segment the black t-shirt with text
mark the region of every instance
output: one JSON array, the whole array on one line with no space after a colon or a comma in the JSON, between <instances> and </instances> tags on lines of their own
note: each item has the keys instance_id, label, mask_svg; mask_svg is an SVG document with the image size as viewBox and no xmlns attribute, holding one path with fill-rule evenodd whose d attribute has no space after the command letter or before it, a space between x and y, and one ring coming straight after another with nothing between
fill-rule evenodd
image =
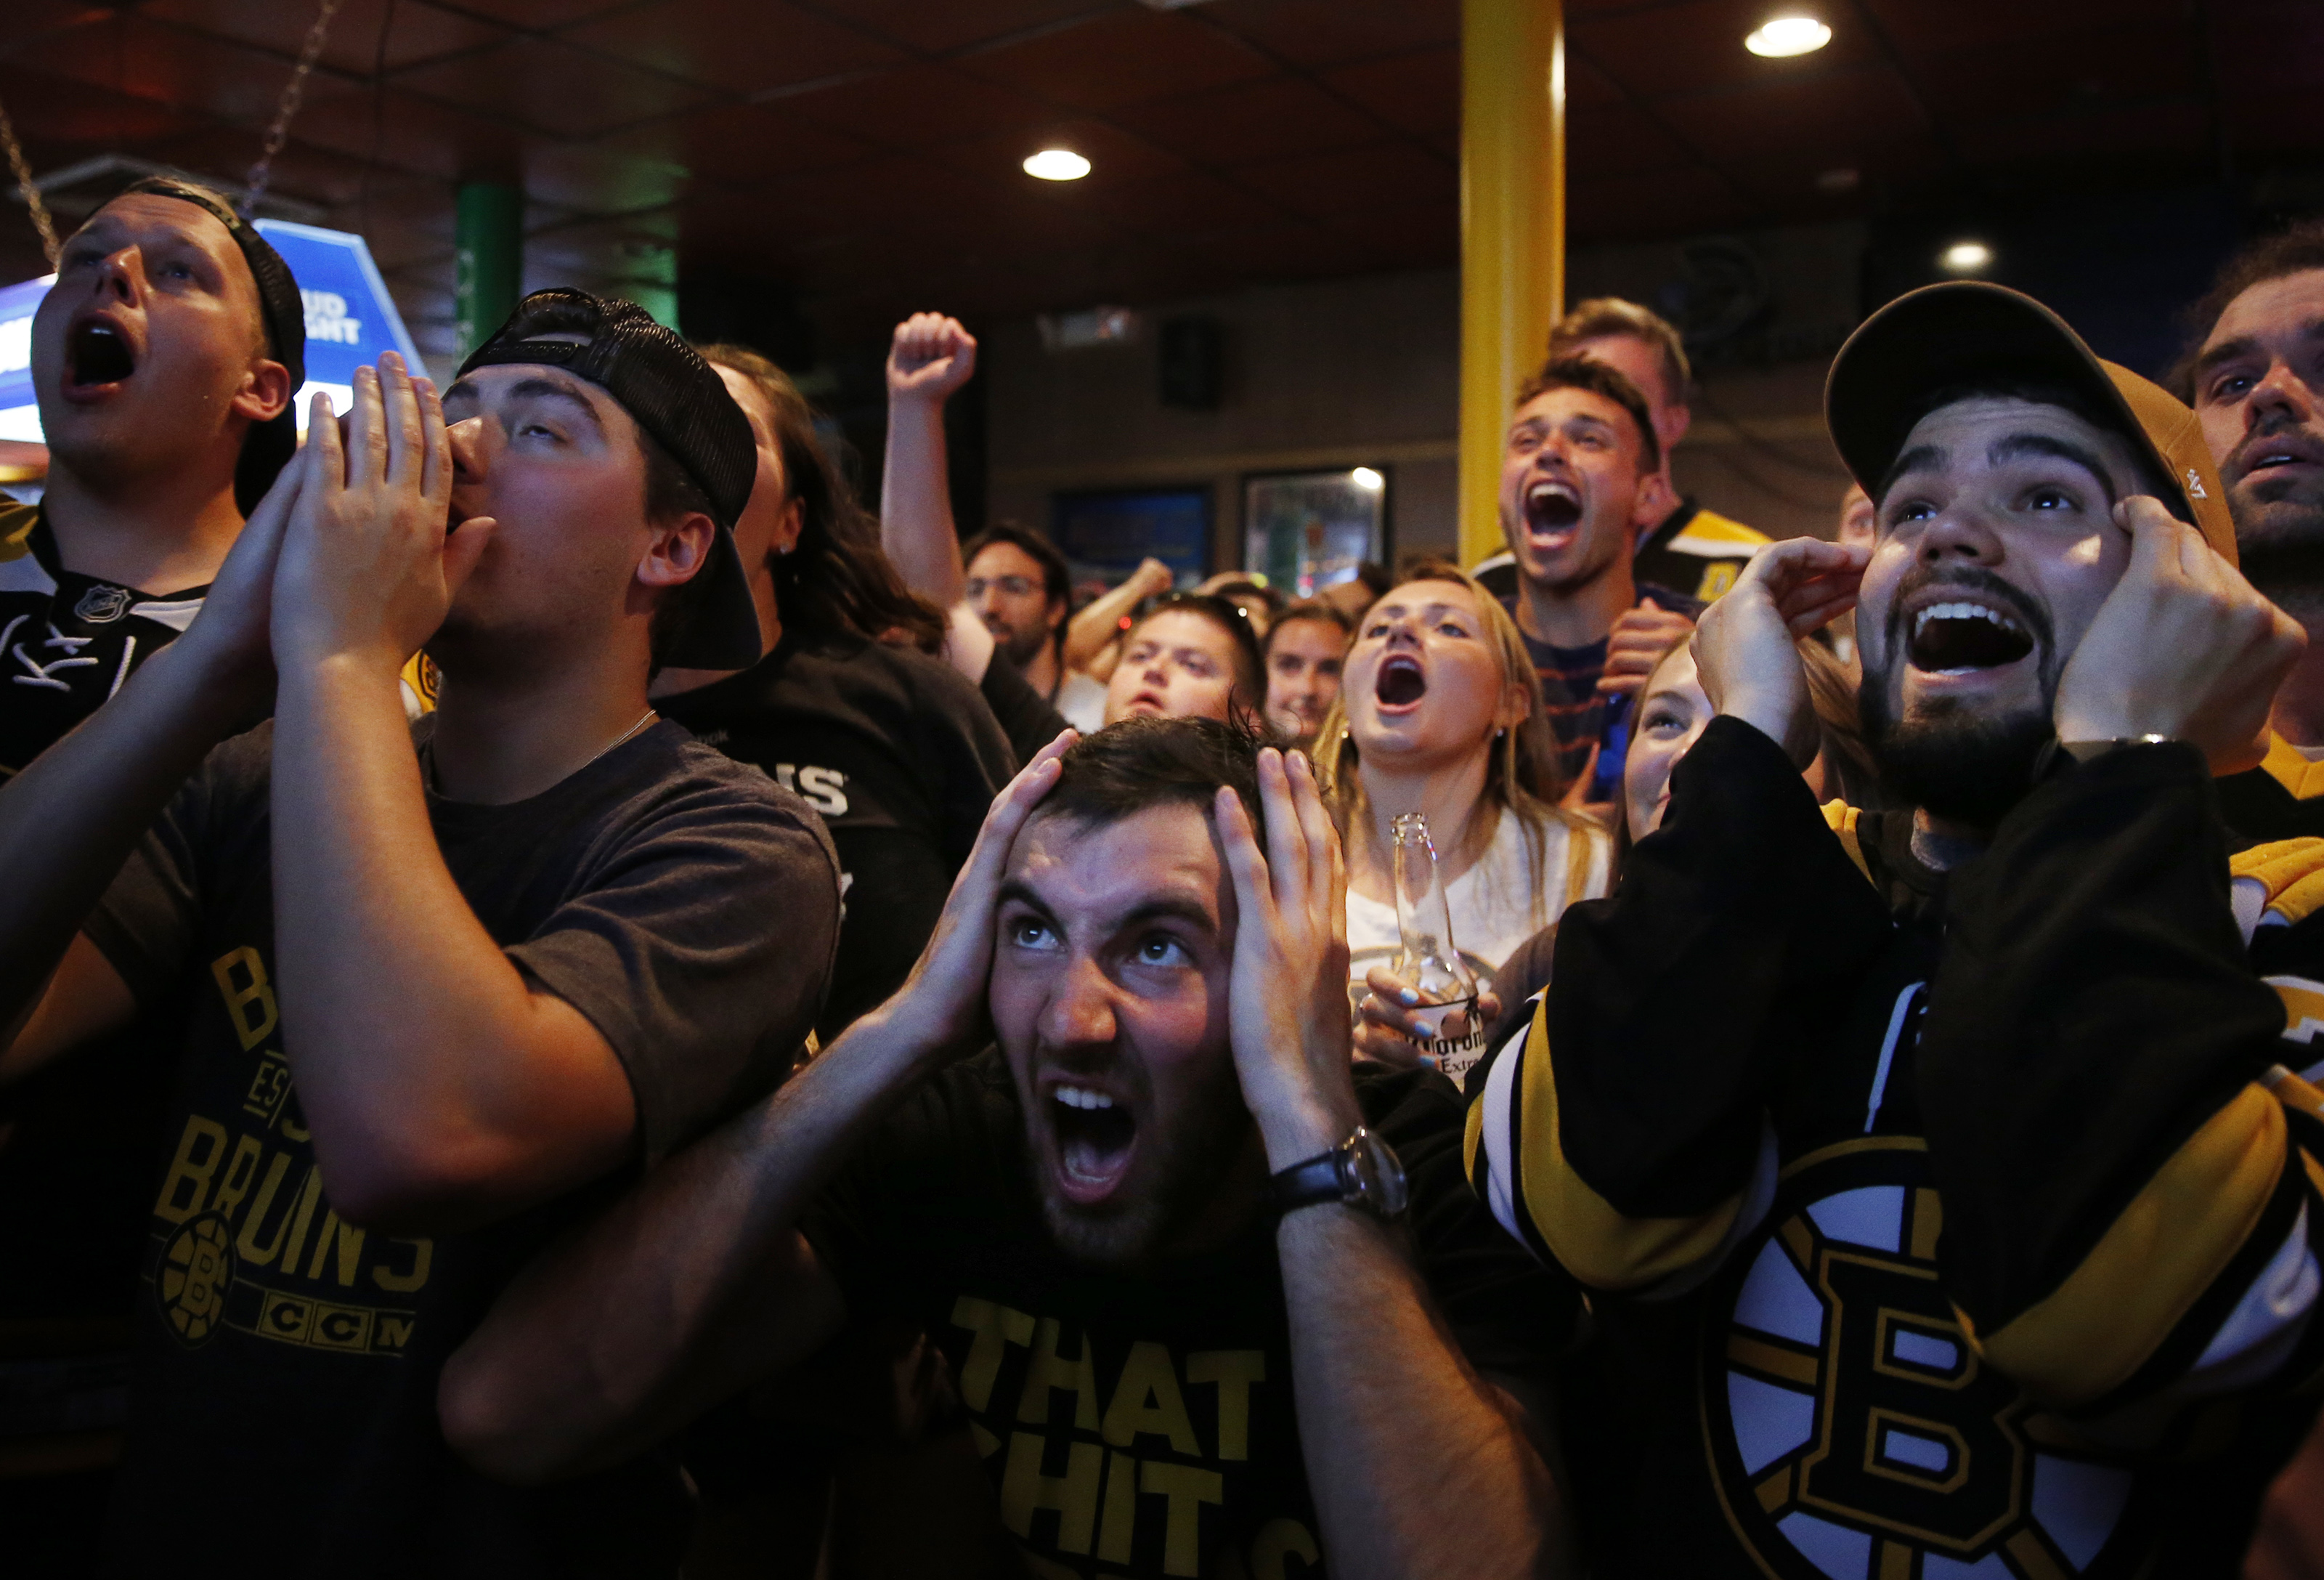
<instances>
[{"instance_id":1,"label":"black t-shirt with text","mask_svg":"<svg viewBox=\"0 0 2324 1580\"><path fill-rule=\"evenodd\" d=\"M890 1315L922 1323L947 1355L1006 1525L1038 1576L1322 1576L1319 1533L1294 1411L1290 1336L1272 1219L1259 1221L1230 1249L1148 1277L1094 1270L1068 1261L1047 1239L1029 1170L1016 1091L999 1053L991 1049L927 1081L871 1141L810 1214L805 1232L845 1292L853 1321ZM1409 1176L1418 1262L1435 1300L1473 1366L1514 1378L1539 1379L1571 1335L1580 1304L1573 1288L1499 1231L1462 1178L1462 1099L1441 1075L1360 1064L1356 1083L1366 1124L1396 1149Z\"/></svg>"},{"instance_id":2,"label":"black t-shirt with text","mask_svg":"<svg viewBox=\"0 0 2324 1580\"><path fill-rule=\"evenodd\" d=\"M842 864L845 911L831 993L816 1029L825 1043L899 986L924 947L993 799L1015 772L1010 745L975 688L943 661L913 650L853 637L804 638L787 633L773 651L750 670L657 703L664 714L729 755L758 767L812 804L828 827Z\"/></svg>"},{"instance_id":3,"label":"black t-shirt with text","mask_svg":"<svg viewBox=\"0 0 2324 1580\"><path fill-rule=\"evenodd\" d=\"M333 1210L284 1058L276 976L269 818L272 727L265 725L216 749L138 847L85 929L143 1002L190 986L174 1106L152 1197L129 1447L115 1500L113 1568L132 1576L227 1567L315 1575L669 1574L684 1536L687 1505L673 1466L644 1460L543 1492L503 1487L466 1470L443 1442L434 1410L438 1372L509 1280L552 1235L613 1198L632 1169L484 1228L431 1239L365 1231ZM464 898L530 985L570 1003L603 1034L630 1078L643 1158L658 1159L772 1087L819 1010L838 929L836 864L826 837L798 799L662 723L536 796L505 807L429 800L439 850ZM424 771L433 717L415 725Z\"/></svg>"}]
</instances>

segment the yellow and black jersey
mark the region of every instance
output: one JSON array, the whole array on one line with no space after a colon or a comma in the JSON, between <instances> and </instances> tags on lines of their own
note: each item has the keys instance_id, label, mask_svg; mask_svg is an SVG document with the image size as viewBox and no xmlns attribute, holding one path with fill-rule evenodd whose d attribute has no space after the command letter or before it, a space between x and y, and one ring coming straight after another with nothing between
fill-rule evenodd
<instances>
[{"instance_id":1,"label":"yellow and black jersey","mask_svg":"<svg viewBox=\"0 0 2324 1580\"><path fill-rule=\"evenodd\" d=\"M1708 605L1729 588L1756 552L1772 541L1766 534L1686 499L1637 546L1632 570L1636 579L1671 587Z\"/></svg>"},{"instance_id":2,"label":"yellow and black jersey","mask_svg":"<svg viewBox=\"0 0 2324 1580\"><path fill-rule=\"evenodd\" d=\"M1529 1026L1471 1076L1471 1178L1502 1224L1593 1289L1600 1333L1571 1390L1567 1448L1595 1566L1603 1575L1948 1580L2233 1573L2264 1488L2315 1409L2293 1391L2324 1360L2317 1324L2324 1128L2302 1106L2323 1102L2296 1074L2324 1017L2324 840L2285 841L2230 856L2200 758L2183 746L2127 748L2047 780L2011 812L1981 857L1943 875L1914 859L1909 815L1819 809L1783 752L1750 725L1717 719L1680 764L1665 827L1636 847L1617 896L1570 909L1560 928L1553 987Z\"/></svg>"},{"instance_id":3,"label":"yellow and black jersey","mask_svg":"<svg viewBox=\"0 0 2324 1580\"><path fill-rule=\"evenodd\" d=\"M2258 767L2217 781L2222 818L2236 834L2255 840L2276 840L2299 836L2324 836L2324 762L2313 761L2281 735L2271 734L2268 754Z\"/></svg>"}]
</instances>

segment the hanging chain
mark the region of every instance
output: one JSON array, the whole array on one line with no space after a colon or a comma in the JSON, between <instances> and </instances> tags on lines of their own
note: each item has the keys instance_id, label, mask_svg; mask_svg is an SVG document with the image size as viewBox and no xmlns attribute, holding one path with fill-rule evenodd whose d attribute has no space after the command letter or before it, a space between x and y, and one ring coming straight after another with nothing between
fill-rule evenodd
<instances>
[{"instance_id":1,"label":"hanging chain","mask_svg":"<svg viewBox=\"0 0 2324 1580\"><path fill-rule=\"evenodd\" d=\"M267 188L272 162L285 143L290 125L300 106L305 81L317 63L326 41L329 24L344 0L321 0L320 9L305 39L300 57L282 94L258 161L252 166L246 180L242 212L245 220L253 216Z\"/></svg>"},{"instance_id":2,"label":"hanging chain","mask_svg":"<svg viewBox=\"0 0 2324 1580\"><path fill-rule=\"evenodd\" d=\"M5 143L5 153L42 245L47 260L53 270L61 248L52 221L4 106L0 106L0 143Z\"/></svg>"}]
</instances>

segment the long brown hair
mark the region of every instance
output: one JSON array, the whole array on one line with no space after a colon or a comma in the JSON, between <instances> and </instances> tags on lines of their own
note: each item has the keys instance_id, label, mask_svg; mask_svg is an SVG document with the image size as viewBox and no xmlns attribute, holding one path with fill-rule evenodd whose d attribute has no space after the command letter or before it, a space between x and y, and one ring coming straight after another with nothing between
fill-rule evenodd
<instances>
[{"instance_id":1,"label":"long brown hair","mask_svg":"<svg viewBox=\"0 0 2324 1580\"><path fill-rule=\"evenodd\" d=\"M728 368L748 379L761 400L777 441L787 492L801 504L802 531L792 552L774 558L772 566L778 613L784 624L818 633L846 633L875 640L899 641L930 653L939 649L946 631L945 616L934 603L912 592L880 547L878 528L816 437L814 410L788 374L771 360L743 346L716 342L696 348L714 366Z\"/></svg>"},{"instance_id":2,"label":"long brown hair","mask_svg":"<svg viewBox=\"0 0 2324 1580\"><path fill-rule=\"evenodd\" d=\"M1484 587L1451 562L1422 560L1404 566L1391 588L1421 581L1441 581L1466 587L1474 600L1499 668L1502 685L1521 690L1527 712L1491 745L1482 790L1482 801L1517 818L1537 867L1552 826L1600 833L1594 821L1570 812L1556 804L1567 787L1559 772L1556 736L1545 714L1538 679L1516 622ZM1360 755L1348 724L1344 688L1319 727L1314 758L1325 799L1344 841L1370 837L1370 807L1360 779ZM1489 844L1498 819L1471 817L1454 860L1471 860Z\"/></svg>"}]
</instances>

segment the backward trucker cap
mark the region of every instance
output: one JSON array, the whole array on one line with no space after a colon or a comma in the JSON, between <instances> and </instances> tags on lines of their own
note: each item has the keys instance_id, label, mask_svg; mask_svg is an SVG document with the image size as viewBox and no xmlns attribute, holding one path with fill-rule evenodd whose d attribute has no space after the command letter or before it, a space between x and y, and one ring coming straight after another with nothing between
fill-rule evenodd
<instances>
[{"instance_id":1,"label":"backward trucker cap","mask_svg":"<svg viewBox=\"0 0 2324 1580\"><path fill-rule=\"evenodd\" d=\"M711 505L716 531L689 616L663 661L669 667L724 670L748 669L763 655L757 612L732 530L752 492L757 464L755 440L748 420L716 372L685 340L633 302L560 288L535 291L521 300L506 323L465 361L459 374L487 365L554 365L604 389L678 461ZM581 342L544 337L587 335Z\"/></svg>"},{"instance_id":2,"label":"backward trucker cap","mask_svg":"<svg viewBox=\"0 0 2324 1580\"><path fill-rule=\"evenodd\" d=\"M291 399L276 418L249 429L237 464L235 482L236 508L247 518L297 449L297 393L305 385L305 319L302 299L291 271L277 251L216 192L168 176L148 176L131 184L119 195L151 194L189 203L212 215L226 227L245 261L256 286L268 356L288 369Z\"/></svg>"},{"instance_id":3,"label":"backward trucker cap","mask_svg":"<svg viewBox=\"0 0 2324 1580\"><path fill-rule=\"evenodd\" d=\"M2060 385L2083 394L2096 410L2116 413L2115 427L2172 486L2161 498L2170 513L2197 527L2211 548L2233 565L2237 559L2234 531L2222 487L2195 414L2167 392L2128 369L2098 358L2060 316L2029 296L1989 282L1963 281L1924 287L1889 302L1858 328L1836 356L1824 399L1828 426L1848 469L1870 493L1896 460L1932 394L1949 385L1997 379Z\"/></svg>"}]
</instances>

